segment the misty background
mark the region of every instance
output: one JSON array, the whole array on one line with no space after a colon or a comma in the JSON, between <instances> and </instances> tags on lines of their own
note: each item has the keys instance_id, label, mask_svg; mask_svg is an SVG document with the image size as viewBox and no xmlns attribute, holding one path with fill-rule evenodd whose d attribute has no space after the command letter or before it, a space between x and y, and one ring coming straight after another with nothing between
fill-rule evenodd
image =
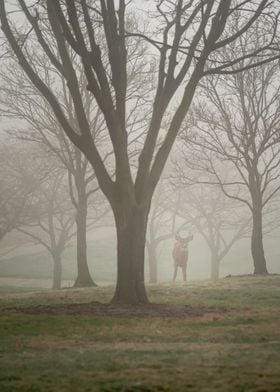
<instances>
[{"instance_id":1,"label":"misty background","mask_svg":"<svg viewBox=\"0 0 280 392\"><path fill-rule=\"evenodd\" d=\"M279 239L280 234L278 189L280 184L278 157L279 151L279 97L280 82L278 65L274 64L243 72L228 79L218 76L210 76L208 82L201 82L187 117L183 123L153 199L148 227L145 263L145 282L171 282L173 273L172 251L176 234L186 237L190 231L195 237L189 244L187 281L253 273L253 263L250 247L252 224L247 208L233 198L247 201L250 197L230 165L234 147L223 123L221 112L226 112L231 121L234 137L246 139L250 150L249 135L245 136L247 124L239 107L243 97L251 122L259 128L254 138L257 144L263 135L273 141L266 150L267 154L260 163L259 167L267 187L273 195L267 209L263 211L264 229L264 247L268 272L280 274ZM16 59L4 43L1 47L3 53L0 77L0 113L1 169L0 178L2 187L1 216L0 270L1 284L10 284L9 278L26 279L42 279L42 286L51 287L55 264L62 275L62 287L71 287L77 278L77 259L87 258L90 273L97 284L115 283L117 274L116 235L113 217L107 202L99 189L95 174L84 156L66 137L51 108L32 84L18 64ZM133 176L136 171L138 154L142 147L148 122L152 116L149 108L155 89L156 50L135 37L129 59L128 92L133 98L126 104L132 114L128 121L129 157ZM71 61L78 75L83 100L95 142L102 152L107 169L113 179L115 170L111 143L108 137L104 120L89 93L84 91L87 82L76 54L70 50ZM67 89L67 82L44 64L45 57L40 50L34 50L32 61L44 76L46 84L57 93L72 126L77 127L77 113L73 113L73 98ZM242 50L251 49L252 37L263 28L260 24L249 30L235 47L217 53L210 61L218 64L226 60L234 49L243 56ZM82 202L87 222L86 237L87 248L80 247L77 254L75 222ZM137 30L144 29L147 4L135 2L134 16L127 23ZM207 229L221 252L237 236L220 261L215 274L213 270L218 250L210 252L205 233ZM263 124L258 119L259 113L254 113L251 106L256 94L266 97L267 105L260 107ZM167 110L159 132L159 146L164 138L168 118L176 105L174 99ZM222 191L227 180L238 187L232 190L233 199L229 199ZM273 136L268 135L266 127L274 115ZM152 20L147 29L158 28L158 21ZM156 267L152 280L150 263L152 258ZM157 236L156 254L152 255L150 243L156 243ZM21 23L21 16L15 15L13 21ZM176 281L182 281L181 270ZM178 88L178 96L182 95L182 87ZM238 28L233 23L229 29ZM269 174L265 175L266 164ZM220 103L216 97L223 97ZM225 151L220 151L221 144Z\"/></svg>"}]
</instances>

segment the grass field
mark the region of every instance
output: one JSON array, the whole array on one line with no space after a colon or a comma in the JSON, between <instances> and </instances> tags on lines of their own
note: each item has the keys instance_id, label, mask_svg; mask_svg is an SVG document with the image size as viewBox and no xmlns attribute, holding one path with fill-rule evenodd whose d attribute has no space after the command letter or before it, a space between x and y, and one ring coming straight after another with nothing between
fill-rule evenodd
<instances>
[{"instance_id":1,"label":"grass field","mask_svg":"<svg viewBox=\"0 0 280 392\"><path fill-rule=\"evenodd\" d=\"M92 301L107 302L113 293L113 287L54 291L10 292L0 292L0 391L40 392L51 391L65 392L98 391L238 391L243 392L280 391L280 276L271 276L264 278L226 278L214 283L206 281L183 284L148 285L150 300L157 303L176 304L186 304L199 307L227 308L227 312L215 312L183 318L157 317L124 317L97 316L93 314L50 314L42 312L27 314L24 310L33 306L44 305L88 303Z\"/></svg>"}]
</instances>

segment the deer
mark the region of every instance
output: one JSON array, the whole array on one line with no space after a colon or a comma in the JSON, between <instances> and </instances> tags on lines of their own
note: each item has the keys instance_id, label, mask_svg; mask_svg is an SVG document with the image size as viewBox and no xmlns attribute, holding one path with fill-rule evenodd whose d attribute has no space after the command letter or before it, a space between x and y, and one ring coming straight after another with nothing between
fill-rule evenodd
<instances>
[{"instance_id":1,"label":"deer","mask_svg":"<svg viewBox=\"0 0 280 392\"><path fill-rule=\"evenodd\" d=\"M183 280L186 281L187 264L188 258L188 246L189 242L193 240L193 234L189 233L189 235L185 238L183 238L177 234L175 236L176 241L173 248L172 254L174 262L174 270L173 281L175 281L177 275L178 267L182 267Z\"/></svg>"}]
</instances>

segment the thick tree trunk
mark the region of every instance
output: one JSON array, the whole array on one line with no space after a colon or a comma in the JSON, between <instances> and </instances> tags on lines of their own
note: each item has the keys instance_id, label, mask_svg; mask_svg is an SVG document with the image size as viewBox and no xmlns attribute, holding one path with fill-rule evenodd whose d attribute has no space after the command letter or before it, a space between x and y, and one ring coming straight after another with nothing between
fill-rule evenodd
<instances>
[{"instance_id":1,"label":"thick tree trunk","mask_svg":"<svg viewBox=\"0 0 280 392\"><path fill-rule=\"evenodd\" d=\"M126 304L144 304L149 302L148 299L145 288L144 277L144 267L145 245L147 222L147 211L136 207L132 208L127 207L126 215L123 217L123 210L115 211L115 215L117 232L117 268L117 282L114 296L111 303Z\"/></svg>"},{"instance_id":2,"label":"thick tree trunk","mask_svg":"<svg viewBox=\"0 0 280 392\"><path fill-rule=\"evenodd\" d=\"M55 289L60 289L61 287L62 273L62 269L61 256L59 255L53 255L53 259L54 263L53 273L52 288Z\"/></svg>"},{"instance_id":3,"label":"thick tree trunk","mask_svg":"<svg viewBox=\"0 0 280 392\"><path fill-rule=\"evenodd\" d=\"M262 224L262 210L260 206L260 202L253 206L253 225L251 241L251 251L254 264L254 274L266 274L268 273L266 265L266 261L264 253L263 241Z\"/></svg>"},{"instance_id":4,"label":"thick tree trunk","mask_svg":"<svg viewBox=\"0 0 280 392\"><path fill-rule=\"evenodd\" d=\"M79 203L77 211L76 219L77 235L77 277L74 284L74 287L88 287L97 286L93 280L90 274L87 259L87 210L86 201Z\"/></svg>"},{"instance_id":5,"label":"thick tree trunk","mask_svg":"<svg viewBox=\"0 0 280 392\"><path fill-rule=\"evenodd\" d=\"M149 270L149 282L152 283L157 283L158 276L157 275L157 257L156 246L152 243L150 243L147 247L148 252Z\"/></svg>"},{"instance_id":6,"label":"thick tree trunk","mask_svg":"<svg viewBox=\"0 0 280 392\"><path fill-rule=\"evenodd\" d=\"M211 251L211 280L215 280L219 279L220 265L220 260L217 253L215 251Z\"/></svg>"}]
</instances>

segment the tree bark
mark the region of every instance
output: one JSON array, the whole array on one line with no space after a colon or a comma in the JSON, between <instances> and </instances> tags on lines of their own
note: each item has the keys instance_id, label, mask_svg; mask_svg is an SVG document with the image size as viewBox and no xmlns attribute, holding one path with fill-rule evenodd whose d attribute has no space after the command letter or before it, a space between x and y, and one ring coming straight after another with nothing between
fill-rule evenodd
<instances>
[{"instance_id":1,"label":"tree bark","mask_svg":"<svg viewBox=\"0 0 280 392\"><path fill-rule=\"evenodd\" d=\"M151 244L147 245L148 254L149 268L149 282L152 283L157 283L158 277L157 260L157 256L156 247L153 243L149 243Z\"/></svg>"},{"instance_id":2,"label":"tree bark","mask_svg":"<svg viewBox=\"0 0 280 392\"><path fill-rule=\"evenodd\" d=\"M114 211L115 215L117 235L117 264L118 268L117 275L117 282L114 296L111 303L130 304L145 304L149 303L145 288L144 277L145 237L146 239L147 219L148 212L145 209L137 207L129 208L129 205L125 211L122 207Z\"/></svg>"},{"instance_id":3,"label":"tree bark","mask_svg":"<svg viewBox=\"0 0 280 392\"><path fill-rule=\"evenodd\" d=\"M76 217L77 237L77 277L74 284L74 287L90 287L97 286L90 275L87 258L87 205L86 198L79 197L79 200Z\"/></svg>"},{"instance_id":4,"label":"tree bark","mask_svg":"<svg viewBox=\"0 0 280 392\"><path fill-rule=\"evenodd\" d=\"M266 261L264 253L263 241L262 222L262 211L261 204L256 202L257 203L253 203L253 224L251 242L251 250L254 266L254 274L266 274L268 273L266 265Z\"/></svg>"},{"instance_id":5,"label":"tree bark","mask_svg":"<svg viewBox=\"0 0 280 392\"><path fill-rule=\"evenodd\" d=\"M216 251L211 250L211 280L215 280L219 279L220 265L220 260Z\"/></svg>"},{"instance_id":6,"label":"tree bark","mask_svg":"<svg viewBox=\"0 0 280 392\"><path fill-rule=\"evenodd\" d=\"M61 255L58 255L54 254L53 257L54 264L53 273L52 288L55 289L60 289L61 287L62 274L62 270Z\"/></svg>"}]
</instances>

